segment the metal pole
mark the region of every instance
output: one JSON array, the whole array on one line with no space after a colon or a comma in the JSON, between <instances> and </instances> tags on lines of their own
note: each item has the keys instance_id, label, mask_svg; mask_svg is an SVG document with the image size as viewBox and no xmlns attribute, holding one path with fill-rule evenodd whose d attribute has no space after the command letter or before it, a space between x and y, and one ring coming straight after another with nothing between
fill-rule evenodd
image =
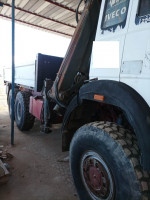
<instances>
[{"instance_id":1,"label":"metal pole","mask_svg":"<svg viewBox=\"0 0 150 200\"><path fill-rule=\"evenodd\" d=\"M12 0L12 93L11 98L12 96L11 101L11 144L14 145L14 85L15 69L15 0Z\"/></svg>"}]
</instances>

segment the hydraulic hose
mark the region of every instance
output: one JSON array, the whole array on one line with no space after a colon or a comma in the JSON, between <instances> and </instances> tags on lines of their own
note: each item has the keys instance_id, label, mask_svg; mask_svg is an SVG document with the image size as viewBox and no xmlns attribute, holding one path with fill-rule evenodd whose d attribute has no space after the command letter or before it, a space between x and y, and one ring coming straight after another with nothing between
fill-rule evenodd
<instances>
[{"instance_id":1,"label":"hydraulic hose","mask_svg":"<svg viewBox=\"0 0 150 200\"><path fill-rule=\"evenodd\" d=\"M60 99L59 100L58 89L58 84L59 78L57 77L54 84L55 96L54 98L51 94L51 93L50 89L48 92L48 96L56 102L60 107L65 108L66 108L66 105L62 103Z\"/></svg>"},{"instance_id":2,"label":"hydraulic hose","mask_svg":"<svg viewBox=\"0 0 150 200\"><path fill-rule=\"evenodd\" d=\"M83 1L84 0L80 0L80 1L77 8L76 13L76 20L77 24L79 20L78 18L78 15L80 6Z\"/></svg>"}]
</instances>

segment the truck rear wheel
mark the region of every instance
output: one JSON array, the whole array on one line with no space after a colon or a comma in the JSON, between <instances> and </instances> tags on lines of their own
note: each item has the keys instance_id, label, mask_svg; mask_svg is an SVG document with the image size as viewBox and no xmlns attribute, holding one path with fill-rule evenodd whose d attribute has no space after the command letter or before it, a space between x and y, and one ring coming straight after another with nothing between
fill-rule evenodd
<instances>
[{"instance_id":1,"label":"truck rear wheel","mask_svg":"<svg viewBox=\"0 0 150 200\"><path fill-rule=\"evenodd\" d=\"M15 114L16 124L19 129L19 130L24 131L28 130L32 128L34 124L34 118L35 120L34 116L32 116L29 112L29 103L31 94L28 92L18 92L16 97L15 104Z\"/></svg>"},{"instance_id":2,"label":"truck rear wheel","mask_svg":"<svg viewBox=\"0 0 150 200\"><path fill-rule=\"evenodd\" d=\"M12 94L12 90L10 89L8 96L7 102L8 104L8 108L10 119L11 117L11 102ZM14 91L14 110L15 108L15 101L18 90L15 88ZM15 116L15 111L14 114Z\"/></svg>"},{"instance_id":3,"label":"truck rear wheel","mask_svg":"<svg viewBox=\"0 0 150 200\"><path fill-rule=\"evenodd\" d=\"M77 130L72 140L70 147L70 163L73 179L80 199L83 200L128 200L126 199L135 200L150 200L150 185L149 181L150 175L142 170L139 159L140 153L135 136L128 131L117 125L113 123L106 122L94 122L83 126Z\"/></svg>"}]
</instances>

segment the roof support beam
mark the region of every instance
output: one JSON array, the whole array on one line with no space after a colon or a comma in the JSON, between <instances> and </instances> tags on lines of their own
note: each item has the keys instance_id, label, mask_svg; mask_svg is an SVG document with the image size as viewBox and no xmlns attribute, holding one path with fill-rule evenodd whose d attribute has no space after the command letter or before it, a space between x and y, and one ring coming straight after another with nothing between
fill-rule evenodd
<instances>
[{"instance_id":1,"label":"roof support beam","mask_svg":"<svg viewBox=\"0 0 150 200\"><path fill-rule=\"evenodd\" d=\"M34 15L34 16L42 18L48 20L52 21L56 23L60 23L59 24L67 26L72 28L76 28L76 26L65 23L58 20L57 20L43 16L29 11L18 7L15 7L16 10L22 11L26 13ZM4 6L11 7L11 5L7 3L3 3Z\"/></svg>"},{"instance_id":2,"label":"roof support beam","mask_svg":"<svg viewBox=\"0 0 150 200\"><path fill-rule=\"evenodd\" d=\"M16 19L15 20L15 21L26 24L27 25L29 25L35 27L40 28L44 30L49 31L63 35L70 37L72 37L72 35L59 31L58 31L44 27L30 23ZM0 13L0 17L4 17L5 18L10 19L12 18L4 15L1 15Z\"/></svg>"},{"instance_id":3,"label":"roof support beam","mask_svg":"<svg viewBox=\"0 0 150 200\"><path fill-rule=\"evenodd\" d=\"M51 0L44 0L52 4L65 9L72 12L76 13L76 10L75 10L64 5L53 1ZM81 14L81 12L78 12L78 14Z\"/></svg>"}]
</instances>

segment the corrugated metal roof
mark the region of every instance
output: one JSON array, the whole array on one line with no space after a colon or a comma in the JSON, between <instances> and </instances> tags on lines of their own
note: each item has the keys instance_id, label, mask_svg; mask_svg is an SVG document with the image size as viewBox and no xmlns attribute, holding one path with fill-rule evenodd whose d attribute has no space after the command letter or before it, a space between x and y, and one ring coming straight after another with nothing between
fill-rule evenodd
<instances>
[{"instance_id":1,"label":"corrugated metal roof","mask_svg":"<svg viewBox=\"0 0 150 200\"><path fill-rule=\"evenodd\" d=\"M78 5L79 1L80 0L15 0L15 14L16 22L18 22L34 27L51 32L67 37L72 37L73 34L75 30L77 24L75 18L76 9ZM0 17L5 17L3 18L11 19L11 4L12 0L0 0L0 3L2 3L2 6L0 6ZM79 15L81 14L84 7L84 3L82 3L79 9Z\"/></svg>"}]
</instances>

